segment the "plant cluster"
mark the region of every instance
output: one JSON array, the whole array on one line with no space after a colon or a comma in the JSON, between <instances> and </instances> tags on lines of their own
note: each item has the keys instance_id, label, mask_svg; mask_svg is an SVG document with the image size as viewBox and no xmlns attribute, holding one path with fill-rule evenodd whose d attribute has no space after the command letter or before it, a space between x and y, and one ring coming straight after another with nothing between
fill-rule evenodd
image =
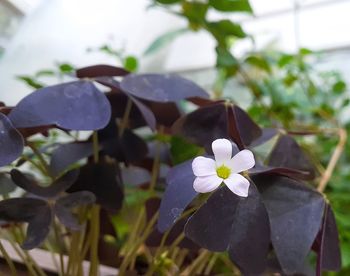
<instances>
[{"instance_id":1,"label":"plant cluster","mask_svg":"<svg viewBox=\"0 0 350 276\"><path fill-rule=\"evenodd\" d=\"M248 274L259 274L264 272L301 273L308 267L307 259L312 250L317 254L315 267L318 275L324 270L338 270L340 266L338 233L332 209L325 195L315 189L310 181L318 174L314 163L293 138L293 132L279 128L261 128L239 107L230 101L211 100L204 90L189 80L170 74L130 74L126 69L105 65L97 65L76 70L73 81L39 89L25 97L14 107L1 106L1 152L0 164L5 167L1 175L8 188L2 192L4 198L0 203L0 217L5 223L1 231L13 242L20 242L26 250L42 245L55 252L70 256L66 266L61 258L60 275L82 275L81 262L88 257L90 261L90 275L97 275L99 262L118 266L122 275L133 270L140 274L153 275L184 273L190 275L232 272ZM195 170L192 159L203 154L209 158L214 153L219 161L212 143L216 138L232 142L232 153L254 151L255 164L243 167L237 163L249 183L249 192L242 197L232 192L228 185L215 185L210 194L200 194L194 188L194 179L202 173ZM70 138L67 142L46 138L43 144L34 133L49 137L58 131ZM27 252L26 264L33 276L43 273ZM11 187L21 187L23 196L13 196ZM268 145L269 150L264 153L256 149ZM185 112L190 104L197 107L191 112ZM23 222L28 224L27 232L23 232ZM10 267L15 270L12 261L7 258ZM80 136L81 131L88 131L84 137Z\"/></svg>"}]
</instances>

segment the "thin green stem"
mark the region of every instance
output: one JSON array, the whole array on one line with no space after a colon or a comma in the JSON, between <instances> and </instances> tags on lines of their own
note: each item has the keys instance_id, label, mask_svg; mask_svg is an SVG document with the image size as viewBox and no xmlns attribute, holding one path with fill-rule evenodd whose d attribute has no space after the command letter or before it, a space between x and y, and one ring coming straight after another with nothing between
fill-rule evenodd
<instances>
[{"instance_id":1,"label":"thin green stem","mask_svg":"<svg viewBox=\"0 0 350 276\"><path fill-rule=\"evenodd\" d=\"M140 240L135 241L133 246L130 251L126 254L125 258L124 258L119 270L119 275L125 275L126 270L128 266L134 255L135 254L136 254L138 249L140 246L147 238L153 229L154 224L156 221L158 217L158 213L159 212L155 213L147 225L143 233L139 239Z\"/></svg>"},{"instance_id":2,"label":"thin green stem","mask_svg":"<svg viewBox=\"0 0 350 276\"><path fill-rule=\"evenodd\" d=\"M90 225L91 229L90 235L91 233L91 238L90 259L90 268L89 275L92 276L97 276L98 274L98 264L99 266L98 250L100 231L100 206L95 204L92 208L91 215L91 221Z\"/></svg>"},{"instance_id":3,"label":"thin green stem","mask_svg":"<svg viewBox=\"0 0 350 276\"><path fill-rule=\"evenodd\" d=\"M53 224L54 232L57 244L57 245L59 248L59 254L60 268L60 272L59 274L64 276L65 273L63 255L63 248L61 242L60 236L60 232L58 227L57 222L54 221Z\"/></svg>"},{"instance_id":4,"label":"thin green stem","mask_svg":"<svg viewBox=\"0 0 350 276\"><path fill-rule=\"evenodd\" d=\"M45 175L50 176L52 178L53 178L52 174L51 174L49 166L41 152L40 152L32 142L27 142L27 144L31 149L33 152L38 158L41 164L45 170Z\"/></svg>"},{"instance_id":5,"label":"thin green stem","mask_svg":"<svg viewBox=\"0 0 350 276\"><path fill-rule=\"evenodd\" d=\"M128 98L125 110L123 116L122 120L119 127L119 135L121 138L128 124L129 118L131 111L132 106L132 102L130 98Z\"/></svg>"},{"instance_id":6,"label":"thin green stem","mask_svg":"<svg viewBox=\"0 0 350 276\"><path fill-rule=\"evenodd\" d=\"M44 175L46 175L46 171L45 168L44 168L32 160L28 157L24 155L22 155L23 160L24 159L31 164L36 168Z\"/></svg>"}]
</instances>

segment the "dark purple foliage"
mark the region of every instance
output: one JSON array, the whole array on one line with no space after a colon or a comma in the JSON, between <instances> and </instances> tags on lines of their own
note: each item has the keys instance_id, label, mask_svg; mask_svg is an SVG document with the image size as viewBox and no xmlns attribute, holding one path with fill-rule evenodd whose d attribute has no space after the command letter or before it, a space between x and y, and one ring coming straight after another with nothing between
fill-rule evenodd
<instances>
[{"instance_id":1,"label":"dark purple foliage","mask_svg":"<svg viewBox=\"0 0 350 276\"><path fill-rule=\"evenodd\" d=\"M148 74L131 74L123 78L120 85L121 89L130 94L141 99L143 99L158 102L176 102L183 99L187 99L193 97L208 98L208 94L201 88L194 83L177 75Z\"/></svg>"},{"instance_id":2,"label":"dark purple foliage","mask_svg":"<svg viewBox=\"0 0 350 276\"><path fill-rule=\"evenodd\" d=\"M10 163L19 157L22 153L24 147L24 143L22 135L19 132L13 125L11 121L4 114L0 113L0 166L6 165Z\"/></svg>"},{"instance_id":3,"label":"dark purple foliage","mask_svg":"<svg viewBox=\"0 0 350 276\"><path fill-rule=\"evenodd\" d=\"M106 126L110 118L111 114L110 105L106 97L89 81L77 81L46 87L38 90L22 99L12 110L8 116L16 128L24 128L49 125L56 125L62 128L72 130L91 130L100 129Z\"/></svg>"}]
</instances>

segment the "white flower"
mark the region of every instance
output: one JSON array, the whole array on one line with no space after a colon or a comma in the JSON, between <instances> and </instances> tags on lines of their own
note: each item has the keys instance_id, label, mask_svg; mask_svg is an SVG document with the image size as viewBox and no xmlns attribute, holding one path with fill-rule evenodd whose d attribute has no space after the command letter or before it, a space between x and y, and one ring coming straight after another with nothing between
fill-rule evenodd
<instances>
[{"instance_id":1,"label":"white flower","mask_svg":"<svg viewBox=\"0 0 350 276\"><path fill-rule=\"evenodd\" d=\"M214 154L215 160L201 156L194 159L192 165L193 172L196 177L193 184L194 190L200 193L205 193L210 192L219 187L223 181L231 191L239 196L247 197L250 183L248 179L247 179L239 173L243 172L251 168L255 165L255 161L253 153L249 150L245 149L239 152L234 156L232 158L232 145L230 141L226 139L218 139L212 142L212 149Z\"/></svg>"}]
</instances>

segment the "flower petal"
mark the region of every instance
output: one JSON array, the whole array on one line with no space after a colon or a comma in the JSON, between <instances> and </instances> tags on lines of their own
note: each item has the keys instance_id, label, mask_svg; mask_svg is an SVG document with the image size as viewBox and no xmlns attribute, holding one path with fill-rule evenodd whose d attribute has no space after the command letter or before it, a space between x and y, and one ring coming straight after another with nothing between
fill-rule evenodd
<instances>
[{"instance_id":1,"label":"flower petal","mask_svg":"<svg viewBox=\"0 0 350 276\"><path fill-rule=\"evenodd\" d=\"M232 173L238 173L249 169L255 166L255 159L253 153L249 150L245 149L236 154L227 164L227 166L231 169Z\"/></svg>"},{"instance_id":2,"label":"flower petal","mask_svg":"<svg viewBox=\"0 0 350 276\"><path fill-rule=\"evenodd\" d=\"M198 177L194 180L193 187L196 192L201 193L207 193L212 191L219 187L223 180L216 175L212 175L210 176Z\"/></svg>"},{"instance_id":3,"label":"flower petal","mask_svg":"<svg viewBox=\"0 0 350 276\"><path fill-rule=\"evenodd\" d=\"M232 145L230 141L226 139L216 139L216 140L212 142L212 148L215 158L215 160L218 166L222 165L223 163L227 162L231 159L232 155Z\"/></svg>"},{"instance_id":4,"label":"flower petal","mask_svg":"<svg viewBox=\"0 0 350 276\"><path fill-rule=\"evenodd\" d=\"M212 159L200 156L195 158L192 163L192 169L195 176L207 176L216 174L216 170L215 161Z\"/></svg>"},{"instance_id":5,"label":"flower petal","mask_svg":"<svg viewBox=\"0 0 350 276\"><path fill-rule=\"evenodd\" d=\"M223 180L224 182L231 191L237 195L243 197L247 197L248 195L249 188L250 184L249 180L242 176L242 175L233 173L229 178Z\"/></svg>"}]
</instances>

